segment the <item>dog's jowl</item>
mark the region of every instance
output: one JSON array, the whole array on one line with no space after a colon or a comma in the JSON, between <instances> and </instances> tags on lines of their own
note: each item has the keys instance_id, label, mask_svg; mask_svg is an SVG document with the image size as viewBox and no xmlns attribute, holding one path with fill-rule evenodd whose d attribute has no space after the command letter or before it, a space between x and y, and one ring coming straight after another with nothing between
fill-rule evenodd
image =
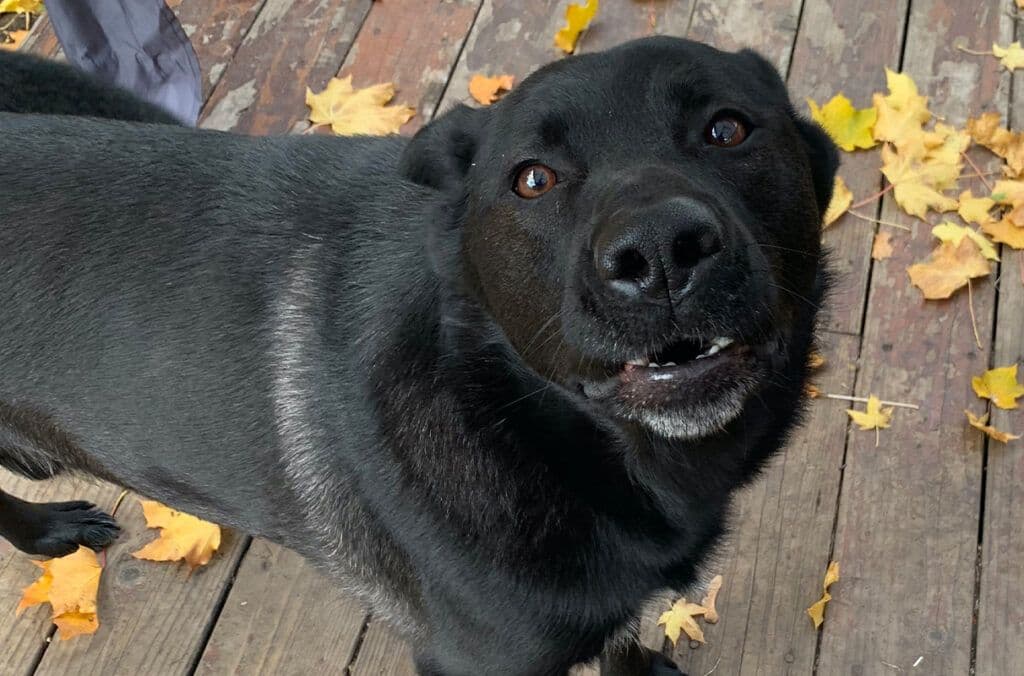
<instances>
[{"instance_id":1,"label":"dog's jowl","mask_svg":"<svg viewBox=\"0 0 1024 676\"><path fill-rule=\"evenodd\" d=\"M76 104L14 95L0 127L0 465L36 480L73 470L93 474L207 519L269 538L304 554L409 636L424 675L559 674L617 644L604 659L612 673L679 673L662 658L616 641L651 596L694 583L703 560L722 534L730 496L778 450L797 420L817 310L826 286L819 227L837 168L835 149L821 130L796 116L776 70L753 52L726 53L676 38L651 38L549 65L490 108L449 110L412 138L250 137L181 128L152 119L134 102L124 104L133 122L38 113L93 113L85 84ZM114 520L84 503L37 505L0 493L0 533L29 554L62 555L83 544L99 549L118 535ZM104 117L116 117L119 97L97 90ZM35 65L32 78L65 79L63 67Z\"/></svg>"}]
</instances>

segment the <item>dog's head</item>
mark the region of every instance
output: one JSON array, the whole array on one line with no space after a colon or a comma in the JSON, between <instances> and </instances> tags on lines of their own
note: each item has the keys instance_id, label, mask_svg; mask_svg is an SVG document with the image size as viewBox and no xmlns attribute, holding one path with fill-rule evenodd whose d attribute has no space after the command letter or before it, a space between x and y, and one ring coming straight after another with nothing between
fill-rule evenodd
<instances>
[{"instance_id":1,"label":"dog's head","mask_svg":"<svg viewBox=\"0 0 1024 676\"><path fill-rule=\"evenodd\" d=\"M456 217L432 236L434 255L454 257L445 268L458 268L460 291L475 299L498 324L519 358L541 376L604 406L612 415L669 438L696 439L717 431L740 414L749 398L806 355L806 344L821 293L820 219L830 200L838 154L820 128L796 116L776 69L754 52L727 53L681 39L651 37L603 53L569 58L540 69L494 106L484 109L455 108L422 130L408 146L402 168L410 179L441 191ZM790 344L796 334L804 337L800 355Z\"/></svg>"}]
</instances>

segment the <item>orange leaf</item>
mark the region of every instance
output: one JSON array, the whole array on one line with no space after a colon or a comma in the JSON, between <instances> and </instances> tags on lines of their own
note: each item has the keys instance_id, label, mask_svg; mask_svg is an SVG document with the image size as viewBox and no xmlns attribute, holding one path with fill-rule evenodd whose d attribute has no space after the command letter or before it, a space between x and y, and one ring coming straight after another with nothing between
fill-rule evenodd
<instances>
[{"instance_id":1,"label":"orange leaf","mask_svg":"<svg viewBox=\"0 0 1024 676\"><path fill-rule=\"evenodd\" d=\"M221 540L221 531L217 525L169 508L155 501L140 500L148 527L161 529L160 537L132 554L136 558L157 561L186 561L191 568L206 565L220 546Z\"/></svg>"},{"instance_id":2,"label":"orange leaf","mask_svg":"<svg viewBox=\"0 0 1024 676\"><path fill-rule=\"evenodd\" d=\"M1001 126L999 113L990 112L973 119L968 119L966 127L968 132L975 142L987 148L1000 157L1005 158L1010 175L1015 177L1020 176L1024 169L1024 134L1011 132Z\"/></svg>"},{"instance_id":3,"label":"orange leaf","mask_svg":"<svg viewBox=\"0 0 1024 676\"><path fill-rule=\"evenodd\" d=\"M77 551L64 557L33 563L43 569L43 574L38 580L23 590L23 596L16 609L16 615L35 605L49 603L52 608L52 619L57 626L62 640L78 635L94 633L99 628L96 600L102 569L94 552L81 545Z\"/></svg>"},{"instance_id":4,"label":"orange leaf","mask_svg":"<svg viewBox=\"0 0 1024 676\"><path fill-rule=\"evenodd\" d=\"M892 237L890 233L886 232L880 232L875 235L872 248L871 257L875 260L883 260L892 256L894 250L891 243Z\"/></svg>"},{"instance_id":5,"label":"orange leaf","mask_svg":"<svg viewBox=\"0 0 1024 676\"><path fill-rule=\"evenodd\" d=\"M554 40L555 44L566 53L570 54L574 52L581 33L587 28L599 9L599 0L587 0L584 5L569 4L565 11L566 25L556 33Z\"/></svg>"},{"instance_id":6,"label":"orange leaf","mask_svg":"<svg viewBox=\"0 0 1024 676\"><path fill-rule=\"evenodd\" d=\"M513 87L514 80L514 76L510 75L501 75L490 77L484 76L480 74L476 74L471 78L468 88L471 95L476 101L484 105L489 105L495 102Z\"/></svg>"},{"instance_id":7,"label":"orange leaf","mask_svg":"<svg viewBox=\"0 0 1024 676\"><path fill-rule=\"evenodd\" d=\"M29 30L15 30L7 32L7 36L10 41L5 43L0 43L0 50L15 51L19 48L29 34Z\"/></svg>"},{"instance_id":8,"label":"orange leaf","mask_svg":"<svg viewBox=\"0 0 1024 676\"><path fill-rule=\"evenodd\" d=\"M1020 227L1011 222L1012 214L998 221L986 223L981 226L982 231L989 235L994 241L1003 243L1015 249L1024 249L1024 227Z\"/></svg>"},{"instance_id":9,"label":"orange leaf","mask_svg":"<svg viewBox=\"0 0 1024 676\"><path fill-rule=\"evenodd\" d=\"M969 279L990 275L990 267L976 243L968 237L964 237L956 246L951 242L943 242L932 253L927 262L914 264L908 268L908 273L913 284L922 290L925 299L947 299L957 290L967 285Z\"/></svg>"},{"instance_id":10,"label":"orange leaf","mask_svg":"<svg viewBox=\"0 0 1024 676\"><path fill-rule=\"evenodd\" d=\"M840 573L839 563L836 561L831 561L827 569L823 584L823 594L821 598L806 610L817 630L823 624L825 607L832 598L828 590L832 584L839 581Z\"/></svg>"},{"instance_id":11,"label":"orange leaf","mask_svg":"<svg viewBox=\"0 0 1024 676\"><path fill-rule=\"evenodd\" d=\"M715 604L723 582L723 578L720 574L713 577L709 584L704 598L701 603L705 610L704 615L704 619L707 623L714 624L718 622L719 618Z\"/></svg>"},{"instance_id":12,"label":"orange leaf","mask_svg":"<svg viewBox=\"0 0 1024 676\"><path fill-rule=\"evenodd\" d=\"M989 413L979 417L967 410L964 411L968 419L971 426L982 431L991 438L1002 443L1007 443L1012 440L1020 439L1021 436L1006 432L1001 431L992 426L988 425Z\"/></svg>"}]
</instances>

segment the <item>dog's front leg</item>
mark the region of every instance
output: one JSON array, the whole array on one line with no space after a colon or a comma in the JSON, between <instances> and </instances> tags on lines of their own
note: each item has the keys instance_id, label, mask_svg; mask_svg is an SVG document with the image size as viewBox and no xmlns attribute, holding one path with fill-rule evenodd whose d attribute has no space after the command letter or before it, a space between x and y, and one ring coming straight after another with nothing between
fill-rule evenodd
<instances>
[{"instance_id":1,"label":"dog's front leg","mask_svg":"<svg viewBox=\"0 0 1024 676\"><path fill-rule=\"evenodd\" d=\"M113 542L121 531L113 518L90 503L83 501L51 503L32 503L21 500L0 490L0 536L10 541L17 549L28 554L50 557L58 557L73 553L81 544L97 551Z\"/></svg>"}]
</instances>

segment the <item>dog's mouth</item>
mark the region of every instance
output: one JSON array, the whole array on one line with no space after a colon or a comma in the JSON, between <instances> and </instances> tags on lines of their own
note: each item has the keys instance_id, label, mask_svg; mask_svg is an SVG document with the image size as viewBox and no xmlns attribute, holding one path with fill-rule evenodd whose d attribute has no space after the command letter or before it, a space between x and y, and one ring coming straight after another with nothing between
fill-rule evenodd
<instances>
[{"instance_id":1,"label":"dog's mouth","mask_svg":"<svg viewBox=\"0 0 1024 676\"><path fill-rule=\"evenodd\" d=\"M758 357L763 347L749 345L730 337L720 336L709 339L689 338L678 339L651 354L606 367L606 378L582 382L584 396L609 406L616 415L634 421L665 437L681 439L696 439L717 432L739 415L747 398L764 378L763 360Z\"/></svg>"}]
</instances>

